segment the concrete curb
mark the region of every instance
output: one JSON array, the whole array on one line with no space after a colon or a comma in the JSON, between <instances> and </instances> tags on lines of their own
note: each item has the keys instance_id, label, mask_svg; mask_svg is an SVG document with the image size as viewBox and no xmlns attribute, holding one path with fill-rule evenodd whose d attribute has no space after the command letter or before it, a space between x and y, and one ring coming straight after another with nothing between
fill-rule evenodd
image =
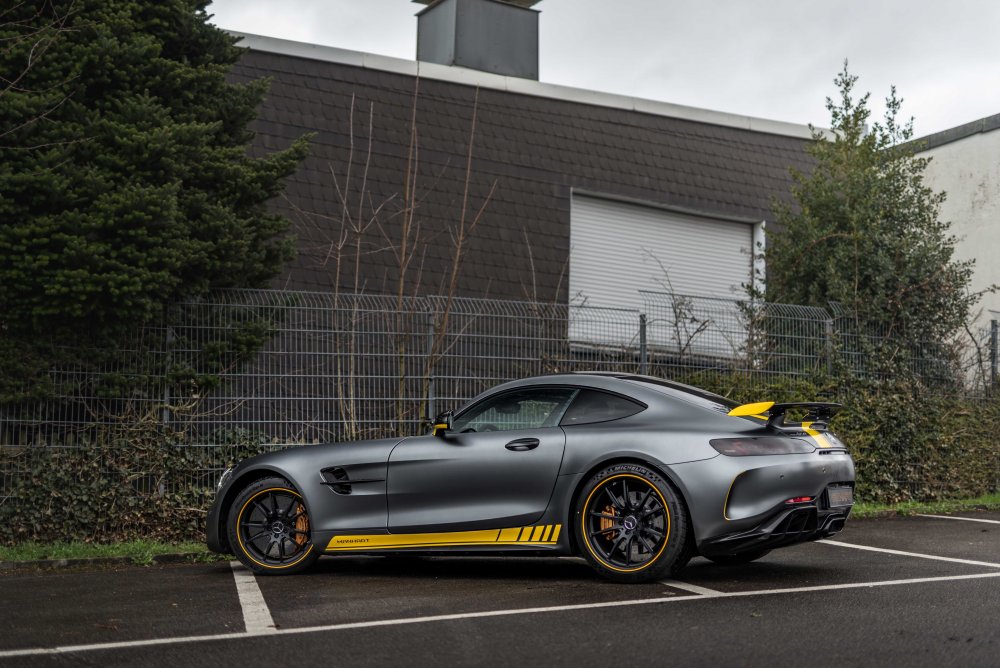
<instances>
[{"instance_id":1,"label":"concrete curb","mask_svg":"<svg viewBox=\"0 0 1000 668\"><path fill-rule=\"evenodd\" d=\"M0 561L0 572L23 570L40 571L89 566L147 566L186 563L191 563L203 558L213 556L208 553L197 552L195 553L174 553L154 555L149 562L136 561L133 557L106 557L38 560L28 561Z\"/></svg>"}]
</instances>

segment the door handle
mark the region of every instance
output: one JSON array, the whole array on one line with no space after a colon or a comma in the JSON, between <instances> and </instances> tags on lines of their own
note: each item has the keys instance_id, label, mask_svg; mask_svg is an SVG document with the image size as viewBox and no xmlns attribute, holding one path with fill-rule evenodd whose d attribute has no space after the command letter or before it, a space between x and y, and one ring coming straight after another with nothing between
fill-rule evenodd
<instances>
[{"instance_id":1,"label":"door handle","mask_svg":"<svg viewBox=\"0 0 1000 668\"><path fill-rule=\"evenodd\" d=\"M539 446L540 442L538 438L520 438L512 441L506 444L505 448L512 451L526 451L534 449Z\"/></svg>"}]
</instances>

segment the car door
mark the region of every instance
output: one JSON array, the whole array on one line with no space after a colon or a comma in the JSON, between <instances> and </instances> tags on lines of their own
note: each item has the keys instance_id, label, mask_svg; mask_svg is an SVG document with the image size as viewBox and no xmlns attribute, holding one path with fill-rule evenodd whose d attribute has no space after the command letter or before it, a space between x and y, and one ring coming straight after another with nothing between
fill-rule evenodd
<instances>
[{"instance_id":1,"label":"car door","mask_svg":"<svg viewBox=\"0 0 1000 668\"><path fill-rule=\"evenodd\" d=\"M563 457L565 435L558 423L576 392L572 387L536 387L505 392L485 398L454 417L452 430L445 437L425 436L408 439L399 444L390 455L387 484L389 531L393 533L472 530L530 525L540 519L548 505Z\"/></svg>"}]
</instances>

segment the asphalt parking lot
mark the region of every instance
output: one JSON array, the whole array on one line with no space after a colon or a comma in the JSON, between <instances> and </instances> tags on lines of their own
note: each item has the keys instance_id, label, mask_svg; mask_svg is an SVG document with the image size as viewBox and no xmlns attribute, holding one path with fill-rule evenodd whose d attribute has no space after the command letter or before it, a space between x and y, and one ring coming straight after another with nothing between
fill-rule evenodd
<instances>
[{"instance_id":1,"label":"asphalt parking lot","mask_svg":"<svg viewBox=\"0 0 1000 668\"><path fill-rule=\"evenodd\" d=\"M277 666L290 664L385 665L667 665L915 665L1000 666L1000 512L851 521L836 539L778 550L756 564L724 568L698 558L675 580L641 585L615 585L597 578L583 562L574 559L328 557L309 575L255 578L241 568L223 563L66 572L12 573L0 576L0 665L198 666L203 665Z\"/></svg>"}]
</instances>

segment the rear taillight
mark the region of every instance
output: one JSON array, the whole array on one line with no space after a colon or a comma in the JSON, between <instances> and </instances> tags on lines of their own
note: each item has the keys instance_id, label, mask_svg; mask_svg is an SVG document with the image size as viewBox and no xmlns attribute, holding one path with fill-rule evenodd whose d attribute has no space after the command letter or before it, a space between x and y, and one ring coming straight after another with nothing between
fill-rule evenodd
<instances>
[{"instance_id":1,"label":"rear taillight","mask_svg":"<svg viewBox=\"0 0 1000 668\"><path fill-rule=\"evenodd\" d=\"M804 496L800 497L794 497L789 499L784 502L787 504L800 504L812 502L814 499L814 497L808 496Z\"/></svg>"},{"instance_id":2,"label":"rear taillight","mask_svg":"<svg viewBox=\"0 0 1000 668\"><path fill-rule=\"evenodd\" d=\"M807 454L815 451L814 447L803 440L787 437L766 437L757 437L716 439L710 441L711 446L721 454L728 456L759 456L789 454Z\"/></svg>"}]
</instances>

